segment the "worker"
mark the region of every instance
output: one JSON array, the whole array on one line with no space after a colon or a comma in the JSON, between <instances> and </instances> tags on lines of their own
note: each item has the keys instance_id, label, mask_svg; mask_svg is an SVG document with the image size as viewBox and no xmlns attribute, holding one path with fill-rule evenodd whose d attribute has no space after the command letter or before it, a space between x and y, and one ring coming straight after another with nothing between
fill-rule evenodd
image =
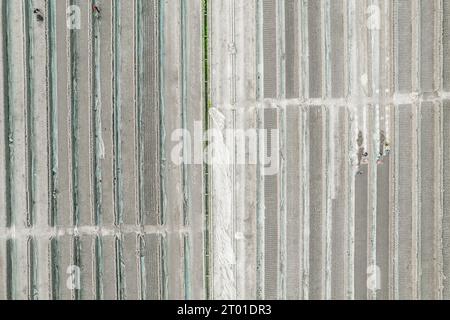
<instances>
[{"instance_id":1,"label":"worker","mask_svg":"<svg viewBox=\"0 0 450 320\"><path fill-rule=\"evenodd\" d=\"M95 5L92 5L92 10L93 8L94 13L100 14L101 12L100 13L100 9L97 5L93 4Z\"/></svg>"},{"instance_id":2,"label":"worker","mask_svg":"<svg viewBox=\"0 0 450 320\"><path fill-rule=\"evenodd\" d=\"M95 16L99 19L101 18L101 14L100 16L101 12L100 9L97 5L93 4L95 5L92 5L92 9Z\"/></svg>"},{"instance_id":3,"label":"worker","mask_svg":"<svg viewBox=\"0 0 450 320\"><path fill-rule=\"evenodd\" d=\"M44 21L44 18L42 13L40 9L36 8L35 8L33 12L36 16L37 21L40 22Z\"/></svg>"},{"instance_id":4,"label":"worker","mask_svg":"<svg viewBox=\"0 0 450 320\"><path fill-rule=\"evenodd\" d=\"M385 149L386 155L389 155L391 151L391 145L388 143L385 144Z\"/></svg>"}]
</instances>

